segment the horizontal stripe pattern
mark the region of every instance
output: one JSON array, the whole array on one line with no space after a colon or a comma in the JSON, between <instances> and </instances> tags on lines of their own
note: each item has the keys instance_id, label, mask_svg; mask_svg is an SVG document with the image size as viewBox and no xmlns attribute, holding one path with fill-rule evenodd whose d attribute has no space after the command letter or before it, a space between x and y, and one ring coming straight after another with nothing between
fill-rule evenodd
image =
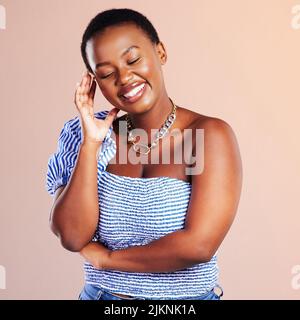
<instances>
[{"instance_id":1,"label":"horizontal stripe pattern","mask_svg":"<svg viewBox=\"0 0 300 320\"><path fill-rule=\"evenodd\" d=\"M111 137L112 125L102 144L99 152L98 167L99 222L92 240L101 242L111 250L118 250L133 246L145 245L170 233L184 228L186 214L190 199L192 185L188 182L174 178L166 177L138 178L116 175L105 170L109 162L114 156L116 152L116 143ZM219 272L217 261L217 254L208 262L195 265L189 268L172 272L148 273L138 273L113 270L96 270L87 260L84 264L85 278L86 282L117 293L145 297L184 297L197 296L207 292L217 284ZM59 185L67 184L75 164L82 136L81 131L80 121L77 117L66 122L60 134L57 152L52 155L48 162L48 166L46 186L49 193L53 196ZM95 113L96 118L104 119L109 111Z\"/></svg>"},{"instance_id":2,"label":"horizontal stripe pattern","mask_svg":"<svg viewBox=\"0 0 300 320\"><path fill-rule=\"evenodd\" d=\"M53 197L57 188L68 183L70 177L76 162L80 145L82 141L82 137L81 124L79 116L76 116L65 123L60 133L58 140L57 149L55 153L51 154L48 160L46 178L46 191ZM99 160L98 165L99 173L105 170L108 162L113 156L115 148L111 148L111 144L114 142L113 139L109 139L113 128L110 126L109 130L103 142L99 151ZM96 118L104 120L109 111L105 110L94 114ZM101 161L103 157L104 161Z\"/></svg>"}]
</instances>

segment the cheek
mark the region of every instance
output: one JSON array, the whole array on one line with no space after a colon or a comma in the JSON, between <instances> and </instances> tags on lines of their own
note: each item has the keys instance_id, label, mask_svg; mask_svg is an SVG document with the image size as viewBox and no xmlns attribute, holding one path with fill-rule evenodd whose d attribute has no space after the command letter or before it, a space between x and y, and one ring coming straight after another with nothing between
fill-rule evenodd
<instances>
[{"instance_id":1,"label":"cheek","mask_svg":"<svg viewBox=\"0 0 300 320\"><path fill-rule=\"evenodd\" d=\"M157 62L155 60L151 59L152 60L145 61L140 67L140 69L139 69L142 74L150 80L151 79L159 79L161 76L161 69Z\"/></svg>"},{"instance_id":2,"label":"cheek","mask_svg":"<svg viewBox=\"0 0 300 320\"><path fill-rule=\"evenodd\" d=\"M120 100L119 102L119 98L117 95L117 89L114 85L113 82L110 82L106 84L101 86L100 89L101 93L104 97L108 101L113 105L115 106L119 106Z\"/></svg>"},{"instance_id":3,"label":"cheek","mask_svg":"<svg viewBox=\"0 0 300 320\"><path fill-rule=\"evenodd\" d=\"M102 85L100 86L99 84L99 88L102 95L106 98L107 98L112 95L112 90L111 85L107 84L106 85Z\"/></svg>"},{"instance_id":4,"label":"cheek","mask_svg":"<svg viewBox=\"0 0 300 320\"><path fill-rule=\"evenodd\" d=\"M109 100L109 98L110 100L112 96L113 98L114 92L112 87L111 89L109 85L108 85L104 87L103 87L101 91L104 97Z\"/></svg>"},{"instance_id":5,"label":"cheek","mask_svg":"<svg viewBox=\"0 0 300 320\"><path fill-rule=\"evenodd\" d=\"M143 63L140 67L140 73L141 71L144 75L151 76L152 70L153 70L153 66L150 62L147 62Z\"/></svg>"}]
</instances>

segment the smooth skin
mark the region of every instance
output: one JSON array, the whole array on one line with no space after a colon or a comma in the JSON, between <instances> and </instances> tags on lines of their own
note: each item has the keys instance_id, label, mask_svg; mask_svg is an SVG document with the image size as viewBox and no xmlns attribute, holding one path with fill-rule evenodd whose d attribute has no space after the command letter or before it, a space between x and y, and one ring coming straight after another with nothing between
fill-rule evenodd
<instances>
[{"instance_id":1,"label":"smooth skin","mask_svg":"<svg viewBox=\"0 0 300 320\"><path fill-rule=\"evenodd\" d=\"M133 24L111 27L102 34L94 38L89 47L90 64L95 67L99 62L109 62L84 76L76 91L75 102L80 115L83 128L84 140L80 148L77 162L68 185L58 189L55 198L50 221L54 233L60 237L62 244L66 249L78 252L96 268L133 272L171 272L209 261L221 244L235 217L239 202L242 184L242 164L238 144L231 126L223 120L199 114L182 107L178 107L176 120L173 127L182 130L186 128L204 129L204 169L201 174L188 176L184 174L184 164L179 168L171 164L167 166L161 164L151 165L108 165L107 170L116 174L138 177L165 176L175 177L192 183L192 191L187 213L185 227L142 246L133 246L125 249L110 251L103 244L90 242L96 228L99 215L99 208L97 190L97 172L96 153L110 125L115 125L122 117L116 118L117 112L121 110L129 113L135 127L141 128L150 133L151 128L159 128L172 109L163 80L162 66L167 62L167 54L163 44L153 45L143 32ZM132 105L118 97L118 92L123 85L146 79L147 91L144 97ZM105 120L100 120L93 117L93 101L97 83L103 96L114 106ZM120 55L132 45L137 45L141 49L133 48L123 56Z\"/></svg>"},{"instance_id":2,"label":"smooth skin","mask_svg":"<svg viewBox=\"0 0 300 320\"><path fill-rule=\"evenodd\" d=\"M95 118L93 111L93 101L95 92L96 84L91 82L86 72L81 82L77 87L74 100L79 113L83 135L83 140L79 150L78 158L68 185L58 188L55 195L54 201L50 215L50 226L53 233L59 237L63 247L71 251L77 252L90 241L98 222L99 212L97 182L97 162L96 157L98 150L102 143L108 130L120 109L114 108L110 111L105 120Z\"/></svg>"}]
</instances>

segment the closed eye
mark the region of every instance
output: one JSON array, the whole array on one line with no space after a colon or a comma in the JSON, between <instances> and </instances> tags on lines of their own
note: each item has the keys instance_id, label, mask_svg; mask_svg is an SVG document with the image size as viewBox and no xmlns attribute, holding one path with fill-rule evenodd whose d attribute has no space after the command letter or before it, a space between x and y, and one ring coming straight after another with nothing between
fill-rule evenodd
<instances>
[{"instance_id":1,"label":"closed eye","mask_svg":"<svg viewBox=\"0 0 300 320\"><path fill-rule=\"evenodd\" d=\"M99 77L102 79L108 78L112 73L113 75L113 72L105 76Z\"/></svg>"},{"instance_id":2,"label":"closed eye","mask_svg":"<svg viewBox=\"0 0 300 320\"><path fill-rule=\"evenodd\" d=\"M142 58L138 58L130 62L127 63L130 64L130 65L140 60Z\"/></svg>"},{"instance_id":3,"label":"closed eye","mask_svg":"<svg viewBox=\"0 0 300 320\"><path fill-rule=\"evenodd\" d=\"M132 61L128 62L129 65L133 64L137 62L142 58L140 57ZM103 79L107 78L111 75L113 74L113 72L105 76L101 77L101 79Z\"/></svg>"}]
</instances>

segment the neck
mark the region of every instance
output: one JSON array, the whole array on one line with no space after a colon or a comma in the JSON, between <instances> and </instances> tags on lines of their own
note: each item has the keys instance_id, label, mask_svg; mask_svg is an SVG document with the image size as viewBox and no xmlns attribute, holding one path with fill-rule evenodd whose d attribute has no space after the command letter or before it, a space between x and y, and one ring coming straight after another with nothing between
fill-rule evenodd
<instances>
[{"instance_id":1,"label":"neck","mask_svg":"<svg viewBox=\"0 0 300 320\"><path fill-rule=\"evenodd\" d=\"M173 105L166 93L163 97L159 98L153 107L149 110L141 114L129 114L129 116L133 125L133 128L140 128L146 131L149 137L151 134L151 129L160 129L163 124L173 109Z\"/></svg>"}]
</instances>

